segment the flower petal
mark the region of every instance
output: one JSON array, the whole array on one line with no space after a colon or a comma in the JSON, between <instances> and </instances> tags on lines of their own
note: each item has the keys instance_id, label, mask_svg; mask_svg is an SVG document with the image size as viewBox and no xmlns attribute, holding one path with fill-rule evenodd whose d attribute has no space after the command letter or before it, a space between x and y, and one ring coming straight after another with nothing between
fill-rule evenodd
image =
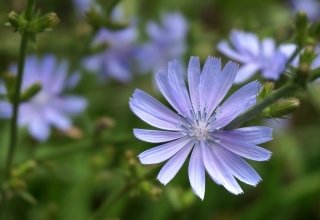
<instances>
[{"instance_id":1,"label":"flower petal","mask_svg":"<svg viewBox=\"0 0 320 220\"><path fill-rule=\"evenodd\" d=\"M217 84L222 81L219 80L221 73L221 60L216 58L210 57L206 60L206 61L200 77L199 91L200 95L200 104L202 109L206 106L210 106L212 107L215 101L216 94L217 90L214 88L219 85ZM210 115L209 112L208 110L208 114Z\"/></svg>"},{"instance_id":2,"label":"flower petal","mask_svg":"<svg viewBox=\"0 0 320 220\"><path fill-rule=\"evenodd\" d=\"M198 57L191 57L188 68L188 80L189 86L190 96L194 111L197 112L198 112L200 103L199 92L200 74L201 74L200 65L200 61Z\"/></svg>"},{"instance_id":3,"label":"flower petal","mask_svg":"<svg viewBox=\"0 0 320 220\"><path fill-rule=\"evenodd\" d=\"M143 152L140 154L138 156L142 164L154 164L159 163L170 158L171 157L175 154L189 142L189 141L193 139L189 137L185 137L180 139L155 147Z\"/></svg>"},{"instance_id":4,"label":"flower petal","mask_svg":"<svg viewBox=\"0 0 320 220\"><path fill-rule=\"evenodd\" d=\"M185 135L181 134L183 133L179 131L175 132L166 131L152 130L138 129L134 129L133 131L136 138L140 139L140 140L152 143L158 143L170 141L180 138L184 137Z\"/></svg>"},{"instance_id":5,"label":"flower petal","mask_svg":"<svg viewBox=\"0 0 320 220\"><path fill-rule=\"evenodd\" d=\"M54 101L54 106L64 112L69 114L76 115L81 113L87 106L87 100L81 97L72 95L67 95L69 96L64 96L60 98L56 98Z\"/></svg>"},{"instance_id":6,"label":"flower petal","mask_svg":"<svg viewBox=\"0 0 320 220\"><path fill-rule=\"evenodd\" d=\"M50 131L50 127L46 120L45 119L42 114L38 114L36 118L35 116L30 122L28 125L30 134L37 140L42 142L48 139Z\"/></svg>"},{"instance_id":7,"label":"flower petal","mask_svg":"<svg viewBox=\"0 0 320 220\"><path fill-rule=\"evenodd\" d=\"M219 144L236 154L245 158L257 161L264 161L269 159L270 158L272 153L269 151L265 149L260 147L253 144L240 142L236 141L226 140L221 140L219 143Z\"/></svg>"},{"instance_id":8,"label":"flower petal","mask_svg":"<svg viewBox=\"0 0 320 220\"><path fill-rule=\"evenodd\" d=\"M45 120L50 123L56 127L61 130L65 130L71 127L71 122L69 118L64 115L64 114L59 111L55 109L49 107L44 110L44 114Z\"/></svg>"},{"instance_id":9,"label":"flower petal","mask_svg":"<svg viewBox=\"0 0 320 220\"><path fill-rule=\"evenodd\" d=\"M216 75L217 78L214 84L211 84L215 86L214 87L207 85L210 87L207 87L213 91L212 96L210 96L210 102L208 102L208 106L207 115L211 115L214 110L218 105L227 93L232 85L234 81L238 69L238 65L234 63L229 61L225 66L222 71L217 77Z\"/></svg>"},{"instance_id":10,"label":"flower petal","mask_svg":"<svg viewBox=\"0 0 320 220\"><path fill-rule=\"evenodd\" d=\"M140 90L136 90L134 94L132 99L130 99L130 107L135 114L143 120L153 126L164 129L169 130L176 130L174 131L180 130L176 127L179 123L179 117L173 112L161 103L146 93Z\"/></svg>"},{"instance_id":11,"label":"flower petal","mask_svg":"<svg viewBox=\"0 0 320 220\"><path fill-rule=\"evenodd\" d=\"M115 51L108 51L108 58L104 65L105 69L105 70L104 74L108 77L118 80L120 82L124 83L128 83L132 78L132 74L129 67L128 62L124 58L128 55L123 52L119 53L121 52L116 51L118 49L114 49Z\"/></svg>"},{"instance_id":12,"label":"flower petal","mask_svg":"<svg viewBox=\"0 0 320 220\"><path fill-rule=\"evenodd\" d=\"M165 185L173 178L180 169L185 161L191 150L194 145L195 141L196 140L192 139L188 143L165 164L158 175L157 179L162 183Z\"/></svg>"},{"instance_id":13,"label":"flower petal","mask_svg":"<svg viewBox=\"0 0 320 220\"><path fill-rule=\"evenodd\" d=\"M184 115L188 112L189 114L189 111L188 106L184 106L178 94L174 88L167 75L161 71L156 74L156 79L159 89L164 96L167 100L180 114Z\"/></svg>"},{"instance_id":14,"label":"flower petal","mask_svg":"<svg viewBox=\"0 0 320 220\"><path fill-rule=\"evenodd\" d=\"M256 103L256 95L258 94L259 90L259 83L257 82L251 82L241 88L232 95L222 104L217 113L217 118L216 120L212 122L211 128L223 127L230 123L233 120L239 115L246 110L252 106Z\"/></svg>"},{"instance_id":15,"label":"flower petal","mask_svg":"<svg viewBox=\"0 0 320 220\"><path fill-rule=\"evenodd\" d=\"M213 178L214 181L218 180L219 183L223 185L226 189L232 193L237 195L238 194L243 193L242 189L241 188L231 173L225 166L222 162L221 158L219 158L219 156L215 151L217 147L218 147L216 143L210 141L206 144L202 144L203 155L205 167L208 172Z\"/></svg>"},{"instance_id":16,"label":"flower petal","mask_svg":"<svg viewBox=\"0 0 320 220\"><path fill-rule=\"evenodd\" d=\"M42 59L39 66L39 71L41 79L41 83L42 82L44 87L46 86L50 86L51 83L52 85L52 77L53 77L55 73L54 71L57 64L56 59L52 54L46 54Z\"/></svg>"},{"instance_id":17,"label":"flower petal","mask_svg":"<svg viewBox=\"0 0 320 220\"><path fill-rule=\"evenodd\" d=\"M269 141L272 140L272 129L267 127L259 126L251 126L253 127L248 127L240 128L232 130L218 130L211 134L217 139L230 140L237 140L238 142L242 142L252 144L261 144Z\"/></svg>"},{"instance_id":18,"label":"flower petal","mask_svg":"<svg viewBox=\"0 0 320 220\"><path fill-rule=\"evenodd\" d=\"M247 184L255 186L261 179L260 177L254 169L247 163L241 158L237 155L217 144L214 150L218 156L220 160L229 171L230 172L236 177L243 182L247 183Z\"/></svg>"},{"instance_id":19,"label":"flower petal","mask_svg":"<svg viewBox=\"0 0 320 220\"><path fill-rule=\"evenodd\" d=\"M275 46L275 41L271 38L266 38L261 41L261 51L263 58L271 58L273 55L275 51L276 45Z\"/></svg>"},{"instance_id":20,"label":"flower petal","mask_svg":"<svg viewBox=\"0 0 320 220\"><path fill-rule=\"evenodd\" d=\"M181 74L179 68L178 63L175 59L175 61L169 62L168 71L168 75L169 79L171 82L174 89L175 89L179 96L179 99L183 106L188 109L192 109L189 96L186 87L184 80Z\"/></svg>"},{"instance_id":21,"label":"flower petal","mask_svg":"<svg viewBox=\"0 0 320 220\"><path fill-rule=\"evenodd\" d=\"M214 164L215 162L212 153L209 148L212 146L209 146L207 141L201 140L199 143L201 148L203 160L205 168L210 176L217 184L221 185L222 183L220 179L220 174L218 170Z\"/></svg>"},{"instance_id":22,"label":"flower petal","mask_svg":"<svg viewBox=\"0 0 320 220\"><path fill-rule=\"evenodd\" d=\"M3 118L10 118L12 117L12 113L13 109L12 108L12 104L4 101L0 101L0 117Z\"/></svg>"},{"instance_id":23,"label":"flower petal","mask_svg":"<svg viewBox=\"0 0 320 220\"><path fill-rule=\"evenodd\" d=\"M260 51L260 46L258 37L254 34L236 30L234 30L231 32L230 39L233 45L238 51L242 53L243 56L246 56L252 60L258 58Z\"/></svg>"},{"instance_id":24,"label":"flower petal","mask_svg":"<svg viewBox=\"0 0 320 220\"><path fill-rule=\"evenodd\" d=\"M53 76L52 79L51 77L52 83L48 85L50 89L50 91L54 93L54 94L58 94L62 92L63 88L64 90L66 76L68 68L68 62L66 61L62 61L56 69L54 74L51 75Z\"/></svg>"},{"instance_id":25,"label":"flower petal","mask_svg":"<svg viewBox=\"0 0 320 220\"><path fill-rule=\"evenodd\" d=\"M201 153L201 149L199 145L195 145L190 159L188 172L189 174L189 180L192 188L195 194L201 198L203 201L205 190L205 171L202 157Z\"/></svg>"},{"instance_id":26,"label":"flower petal","mask_svg":"<svg viewBox=\"0 0 320 220\"><path fill-rule=\"evenodd\" d=\"M244 63L248 62L248 59L244 56L233 49L232 49L227 41L221 41L217 46L217 48L221 53L230 58L234 60L239 62Z\"/></svg>"},{"instance_id":27,"label":"flower petal","mask_svg":"<svg viewBox=\"0 0 320 220\"><path fill-rule=\"evenodd\" d=\"M248 80L251 77L261 68L260 64L254 63L249 63L240 67L235 78L234 82L235 84L239 84L244 82Z\"/></svg>"}]
</instances>

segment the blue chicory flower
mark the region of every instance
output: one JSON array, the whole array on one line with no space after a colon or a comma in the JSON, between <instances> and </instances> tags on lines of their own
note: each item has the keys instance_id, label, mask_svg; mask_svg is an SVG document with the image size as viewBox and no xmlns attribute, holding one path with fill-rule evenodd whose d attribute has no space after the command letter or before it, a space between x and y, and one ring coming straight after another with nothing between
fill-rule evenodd
<instances>
[{"instance_id":1,"label":"blue chicory flower","mask_svg":"<svg viewBox=\"0 0 320 220\"><path fill-rule=\"evenodd\" d=\"M145 72L152 71L157 72L161 70L165 70L167 65L168 61L175 59L182 63L182 56L186 49L186 36L188 28L187 22L181 14L176 12L177 13L164 14L161 18L161 25L160 25L153 21L149 22L146 27L147 34L150 39L149 41L141 46L137 49L136 55L141 72Z\"/></svg>"},{"instance_id":2,"label":"blue chicory flower","mask_svg":"<svg viewBox=\"0 0 320 220\"><path fill-rule=\"evenodd\" d=\"M273 39L269 38L263 39L260 43L258 38L255 34L243 32L244 31L233 30L231 33L230 38L232 46L231 47L227 41L221 41L217 46L219 51L230 58L243 64L243 65L239 70L234 83L241 83L249 79L252 75L258 71L261 71L263 77L270 80L278 80L281 74L286 68L286 63L291 55L294 53L296 46L293 44L288 44L280 45L277 49Z\"/></svg>"},{"instance_id":3,"label":"blue chicory flower","mask_svg":"<svg viewBox=\"0 0 320 220\"><path fill-rule=\"evenodd\" d=\"M134 61L133 56L134 58L135 44L137 39L138 33L136 28L134 24L129 25L131 26L121 30L109 30L105 28L100 29L96 35L93 41L93 46L101 45L106 44L107 48L103 51L99 53L85 58L83 62L85 69L94 72L99 73L99 76L102 80L110 78L114 79L120 82L125 83L129 82L132 78L132 69ZM112 14L113 20L120 20L122 16L121 8L118 7L113 10Z\"/></svg>"},{"instance_id":4,"label":"blue chicory flower","mask_svg":"<svg viewBox=\"0 0 320 220\"><path fill-rule=\"evenodd\" d=\"M226 126L238 116L256 103L256 96L259 90L259 83L255 81L243 86L231 96L219 107L219 103L223 100L233 83L239 66L229 61L221 72L221 60L209 56L201 73L199 57L192 57L189 63L188 72L189 94L176 61L169 62L168 75L161 71L156 74L156 79L160 91L177 112L177 114L146 93L137 89L130 100L130 107L135 114L143 120L153 126L166 131L154 130L134 129L134 134L138 139L148 142L155 143L168 142L143 152L138 156L142 164L156 164L171 158L163 167L157 177L161 183L166 184L176 175L191 151L192 153L189 164L189 178L191 186L197 196L203 199L205 191L205 169L217 184L223 185L230 193L239 194L243 192L234 177L248 184L255 186L262 178L240 157L258 161L268 160L271 155L270 151L257 146L272 139L272 128L258 126L239 128L232 130L223 130Z\"/></svg>"},{"instance_id":5,"label":"blue chicory flower","mask_svg":"<svg viewBox=\"0 0 320 220\"><path fill-rule=\"evenodd\" d=\"M20 103L19 109L18 124L21 126L27 126L32 137L33 137L39 141L44 141L48 139L51 125L61 130L65 130L70 128L72 124L71 120L68 117L68 115L76 115L82 112L87 107L87 101L81 97L73 95L63 95L63 90L67 88L72 88L77 83L79 78L77 75L73 75L67 79L68 64L65 60L59 64L54 56L48 54L42 59L37 59L37 57L32 55L26 58L24 74L22 84L22 91L38 81L42 84L42 90L27 102ZM5 118L10 118L12 114L12 105L8 102L0 101L0 117ZM13 74L17 72L17 65L11 65L9 69Z\"/></svg>"}]
</instances>

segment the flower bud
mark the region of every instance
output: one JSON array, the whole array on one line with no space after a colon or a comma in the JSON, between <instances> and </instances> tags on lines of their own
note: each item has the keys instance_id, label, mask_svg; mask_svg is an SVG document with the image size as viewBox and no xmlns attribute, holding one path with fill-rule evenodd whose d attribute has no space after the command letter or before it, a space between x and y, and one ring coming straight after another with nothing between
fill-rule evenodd
<instances>
[{"instance_id":1,"label":"flower bud","mask_svg":"<svg viewBox=\"0 0 320 220\"><path fill-rule=\"evenodd\" d=\"M300 105L300 103L299 99L295 98L288 98L280 100L267 108L263 110L262 115L266 118L283 118L287 115L291 113L297 109Z\"/></svg>"},{"instance_id":2,"label":"flower bud","mask_svg":"<svg viewBox=\"0 0 320 220\"><path fill-rule=\"evenodd\" d=\"M6 90L7 90L7 94L10 102L11 101L12 101L13 96L15 88L16 82L17 78L16 80L16 75L10 72L4 72L3 75L4 82Z\"/></svg>"},{"instance_id":3,"label":"flower bud","mask_svg":"<svg viewBox=\"0 0 320 220\"><path fill-rule=\"evenodd\" d=\"M104 117L100 119L97 123L95 127L96 132L100 132L104 130L107 130L114 127L115 123L116 122L112 119L107 117Z\"/></svg>"},{"instance_id":4,"label":"flower bud","mask_svg":"<svg viewBox=\"0 0 320 220\"><path fill-rule=\"evenodd\" d=\"M37 167L37 163L34 160L30 160L22 164L18 167L17 168L12 170L12 176L15 177L20 177L29 172L33 170Z\"/></svg>"},{"instance_id":5,"label":"flower bud","mask_svg":"<svg viewBox=\"0 0 320 220\"><path fill-rule=\"evenodd\" d=\"M40 90L41 92L42 86L42 84L38 82L37 82L33 84L24 90L21 95L20 100L21 102L25 102L29 100L35 96Z\"/></svg>"},{"instance_id":6,"label":"flower bud","mask_svg":"<svg viewBox=\"0 0 320 220\"><path fill-rule=\"evenodd\" d=\"M273 93L275 84L272 82L266 82L262 87L257 97L257 101L258 101L262 100L268 96Z\"/></svg>"},{"instance_id":7,"label":"flower bud","mask_svg":"<svg viewBox=\"0 0 320 220\"><path fill-rule=\"evenodd\" d=\"M50 30L50 28L51 28L58 24L60 20L59 19L56 13L51 12L44 15L39 18L35 19L33 22L33 31L37 33L38 33Z\"/></svg>"},{"instance_id":8,"label":"flower bud","mask_svg":"<svg viewBox=\"0 0 320 220\"><path fill-rule=\"evenodd\" d=\"M297 44L300 48L304 46L307 36L307 31L308 19L307 14L303 11L299 11L296 15L296 24L295 22L296 28L296 34L295 32L296 38L296 42Z\"/></svg>"},{"instance_id":9,"label":"flower bud","mask_svg":"<svg viewBox=\"0 0 320 220\"><path fill-rule=\"evenodd\" d=\"M20 15L13 11L11 11L8 15L8 19L11 26L15 27L15 31L20 30L26 22L25 23L23 19Z\"/></svg>"}]
</instances>

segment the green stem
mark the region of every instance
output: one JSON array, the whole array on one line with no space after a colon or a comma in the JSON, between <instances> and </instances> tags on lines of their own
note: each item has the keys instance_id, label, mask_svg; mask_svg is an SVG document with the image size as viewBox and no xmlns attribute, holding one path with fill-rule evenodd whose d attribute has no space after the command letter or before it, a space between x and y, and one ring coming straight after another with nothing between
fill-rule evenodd
<instances>
[{"instance_id":1,"label":"green stem","mask_svg":"<svg viewBox=\"0 0 320 220\"><path fill-rule=\"evenodd\" d=\"M17 79L13 98L13 114L10 125L10 133L9 146L6 164L4 176L4 182L6 182L10 177L10 172L14 153L16 145L17 137L17 123L19 110L20 94L21 87L23 76L26 53L27 45L28 44L27 33L22 33L22 35L19 54L18 67ZM25 17L28 22L30 22L32 18L35 2L35 0L28 0L27 3L25 13ZM3 203L1 207L5 209L5 203L6 199L3 199ZM3 213L1 209L1 214Z\"/></svg>"},{"instance_id":2,"label":"green stem","mask_svg":"<svg viewBox=\"0 0 320 220\"><path fill-rule=\"evenodd\" d=\"M264 109L278 100L287 96L296 90L300 87L299 85L292 83L290 83L286 85L277 90L273 93L264 99L257 103L226 126L225 129L230 130L228 129L233 129L239 126L257 115Z\"/></svg>"},{"instance_id":3,"label":"green stem","mask_svg":"<svg viewBox=\"0 0 320 220\"><path fill-rule=\"evenodd\" d=\"M24 36L22 36L20 50L18 66L18 70L17 83L15 89L13 100L13 116L11 120L10 129L9 151L8 153L6 166L5 171L5 181L9 179L10 177L10 171L14 152L16 144L17 138L17 123L19 106L20 98L20 89L22 81L24 67L25 59L27 44L27 38Z\"/></svg>"},{"instance_id":4,"label":"green stem","mask_svg":"<svg viewBox=\"0 0 320 220\"><path fill-rule=\"evenodd\" d=\"M318 72L314 72L311 77L311 82L317 79L318 78L320 78L320 71L316 71Z\"/></svg>"},{"instance_id":5,"label":"green stem","mask_svg":"<svg viewBox=\"0 0 320 220\"><path fill-rule=\"evenodd\" d=\"M123 188L112 196L111 196L106 200L104 202L91 216L89 216L88 220L100 220L104 218L109 208L124 195L131 190L131 189L144 180L148 179L154 176L158 171L157 167L153 167L153 168L146 173L146 174L139 178L138 178L135 180L126 184Z\"/></svg>"}]
</instances>

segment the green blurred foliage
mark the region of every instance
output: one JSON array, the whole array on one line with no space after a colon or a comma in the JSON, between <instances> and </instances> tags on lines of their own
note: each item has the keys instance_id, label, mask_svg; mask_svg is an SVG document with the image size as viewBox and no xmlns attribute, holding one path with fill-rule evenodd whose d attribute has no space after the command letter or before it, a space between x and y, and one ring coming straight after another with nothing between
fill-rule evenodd
<instances>
[{"instance_id":1,"label":"green blurred foliage","mask_svg":"<svg viewBox=\"0 0 320 220\"><path fill-rule=\"evenodd\" d=\"M9 199L10 219L43 220L84 220L102 207L105 201L112 201L105 212L102 210L102 219L133 219L146 220L179 219L183 220L194 219L320 219L320 98L320 84L316 82L309 86L308 92L296 94L301 100L301 106L293 115L287 126L278 125L274 132L274 140L262 146L274 152L268 162L249 162L264 180L255 187L240 183L245 193L237 196L230 193L221 186L216 184L207 176L205 201L196 197L190 188L187 171L187 162L172 181L165 187L155 180L161 166L142 166L136 156L141 152L155 145L136 140L131 132L133 128L150 128L129 110L128 101L135 88L141 89L166 102L153 87L152 75L137 75L127 86L116 82L98 83L94 75L82 71L82 79L74 92L88 98L89 106L85 113L74 119L74 128L64 133L54 130L49 141L41 144L30 138L25 128L19 130L18 148L14 159L13 178L8 192L4 196ZM227 37L232 28L255 32L261 37L273 36L279 43L292 39L293 16L287 1L273 0L210 0L193 1L189 0L135 0L123 0L121 3L129 17L134 16L138 18L142 42L144 38L144 26L148 20L156 20L163 11L181 11L189 22L188 45L185 62L191 54L199 57L203 63L208 55L221 56L216 49L217 42ZM43 13L56 12L60 19L60 24L51 31L37 36L37 50L29 46L28 53L41 55L50 52L61 58L67 58L71 63L71 70L79 69L78 56L85 47L84 42L90 35L91 27L83 20L78 19L74 12L71 1L56 0L38 1L36 7ZM0 72L4 72L10 63L17 62L20 36L4 25L0 25ZM24 9L25 0L5 0L0 2L0 24L7 23L7 13L13 10L19 13ZM3 172L9 137L9 121L0 120L0 171ZM247 122L247 125L267 124L266 120L255 119ZM127 185L130 186L118 200L112 200ZM106 116L113 121L110 125L100 127ZM35 164L30 167L23 167L31 161ZM235 91L238 86L234 86L231 92Z\"/></svg>"}]
</instances>

